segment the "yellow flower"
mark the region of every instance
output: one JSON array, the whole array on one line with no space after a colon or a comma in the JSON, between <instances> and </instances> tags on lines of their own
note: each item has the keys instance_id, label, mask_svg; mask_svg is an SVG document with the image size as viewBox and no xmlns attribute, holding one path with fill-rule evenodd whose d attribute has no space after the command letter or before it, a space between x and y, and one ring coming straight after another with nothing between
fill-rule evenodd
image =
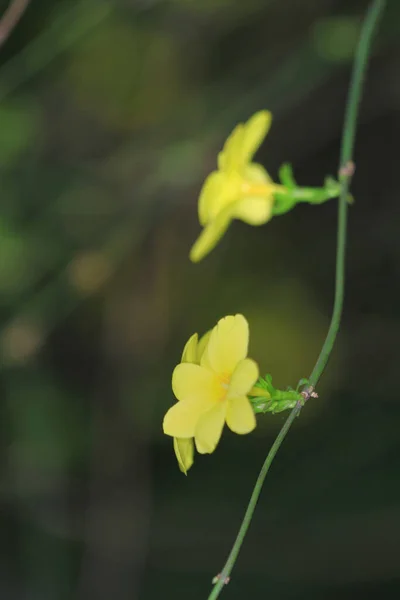
<instances>
[{"instance_id":1,"label":"yellow flower","mask_svg":"<svg viewBox=\"0 0 400 600\"><path fill-rule=\"evenodd\" d=\"M189 468L193 455L185 462L180 451L180 440L190 440L194 438L197 450L201 453L210 453L214 451L220 439L225 422L232 431L239 434L249 433L255 428L256 422L253 410L247 395L258 378L258 368L255 362L247 358L249 335L248 323L241 314L222 318L208 335L197 344L197 335L191 337L185 348L186 358L190 357L190 361L179 364L173 372L172 385L175 396L179 400L165 415L163 426L164 433L178 439L174 444L179 464ZM184 441L186 451L190 443Z\"/></svg>"},{"instance_id":2,"label":"yellow flower","mask_svg":"<svg viewBox=\"0 0 400 600\"><path fill-rule=\"evenodd\" d=\"M270 127L272 116L268 111L260 111L253 115L246 123L238 124L226 141L223 149L218 156L218 170L213 172L207 177L200 194L198 209L200 223L204 228L191 250L190 257L193 262L198 262L213 249L227 229L232 219L239 219L251 225L262 225L271 219L274 200L273 192L282 190L282 186L273 183L265 169L259 164L250 161L265 137Z\"/></svg>"}]
</instances>

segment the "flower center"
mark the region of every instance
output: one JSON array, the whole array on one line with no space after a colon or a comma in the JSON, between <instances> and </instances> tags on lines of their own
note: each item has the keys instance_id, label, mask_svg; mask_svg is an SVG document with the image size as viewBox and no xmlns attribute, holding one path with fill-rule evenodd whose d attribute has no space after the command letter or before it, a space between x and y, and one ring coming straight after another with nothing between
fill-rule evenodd
<instances>
[{"instance_id":1,"label":"flower center","mask_svg":"<svg viewBox=\"0 0 400 600\"><path fill-rule=\"evenodd\" d=\"M225 374L222 374L218 376L220 385L223 391L223 395L221 399L221 400L224 399L229 388L230 380L230 376Z\"/></svg>"},{"instance_id":2,"label":"flower center","mask_svg":"<svg viewBox=\"0 0 400 600\"><path fill-rule=\"evenodd\" d=\"M275 191L280 191L284 189L284 186L279 185L272 183L260 183L254 184L244 180L241 185L241 192L248 196L268 196Z\"/></svg>"}]
</instances>

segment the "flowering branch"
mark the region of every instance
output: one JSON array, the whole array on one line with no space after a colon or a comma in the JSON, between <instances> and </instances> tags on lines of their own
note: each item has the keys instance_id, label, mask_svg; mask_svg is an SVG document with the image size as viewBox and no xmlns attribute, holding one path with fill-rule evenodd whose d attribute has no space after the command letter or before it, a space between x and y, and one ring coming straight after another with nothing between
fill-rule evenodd
<instances>
[{"instance_id":1,"label":"flowering branch","mask_svg":"<svg viewBox=\"0 0 400 600\"><path fill-rule=\"evenodd\" d=\"M339 169L339 180L341 184L341 189L339 199L335 289L334 307L331 322L327 336L312 372L307 386L302 390L303 402L298 401L280 431L267 456L258 477L236 539L223 569L217 578L208 600L216 600L225 584L229 581L231 572L234 566L253 516L256 505L266 476L278 450L305 402L315 393L314 389L320 378L326 366L336 339L340 324L342 312L344 295L345 257L347 226L347 207L349 186L354 169L352 160L359 103L374 31L385 6L385 0L373 0L368 10L362 29L355 57L348 96L342 138Z\"/></svg>"}]
</instances>

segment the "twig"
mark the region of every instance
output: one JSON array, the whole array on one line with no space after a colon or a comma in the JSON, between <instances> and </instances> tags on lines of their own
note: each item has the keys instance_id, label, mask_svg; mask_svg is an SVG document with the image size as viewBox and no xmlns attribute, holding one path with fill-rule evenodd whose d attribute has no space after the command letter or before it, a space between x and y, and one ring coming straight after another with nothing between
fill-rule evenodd
<instances>
[{"instance_id":1,"label":"twig","mask_svg":"<svg viewBox=\"0 0 400 600\"><path fill-rule=\"evenodd\" d=\"M16 26L26 10L31 0L11 0L11 1L8 7L0 20L0 46L2 46L8 38Z\"/></svg>"}]
</instances>

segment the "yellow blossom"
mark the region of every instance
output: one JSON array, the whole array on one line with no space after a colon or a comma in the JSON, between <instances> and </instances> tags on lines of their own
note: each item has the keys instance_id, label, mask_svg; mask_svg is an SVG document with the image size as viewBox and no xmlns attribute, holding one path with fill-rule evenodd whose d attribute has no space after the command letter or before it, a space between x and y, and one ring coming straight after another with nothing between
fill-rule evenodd
<instances>
[{"instance_id":1,"label":"yellow blossom","mask_svg":"<svg viewBox=\"0 0 400 600\"><path fill-rule=\"evenodd\" d=\"M200 223L204 228L191 250L190 257L193 262L198 262L213 249L227 229L232 219L239 219L251 225L262 225L271 219L274 200L273 192L282 190L282 186L274 184L263 166L257 163L251 162L253 157L266 135L270 127L272 116L268 111L261 111L254 114L246 123L237 125L226 141L223 149L218 156L218 170L213 172L207 177L200 194L198 209Z\"/></svg>"},{"instance_id":2,"label":"yellow blossom","mask_svg":"<svg viewBox=\"0 0 400 600\"><path fill-rule=\"evenodd\" d=\"M247 396L258 378L258 368L256 363L247 357L249 337L248 323L242 315L238 314L234 316L228 316L220 320L210 333L197 344L197 335L191 337L185 348L186 356L190 361L180 363L174 370L172 380L173 391L179 401L166 413L163 424L164 433L178 439L174 445L180 467L184 463L179 448L179 440L194 440L199 453L210 453L214 451L220 439L225 422L232 431L239 434L249 433L256 427L256 421L252 407ZM190 457L185 465L187 471L191 463ZM186 441L186 451L189 443Z\"/></svg>"}]
</instances>

